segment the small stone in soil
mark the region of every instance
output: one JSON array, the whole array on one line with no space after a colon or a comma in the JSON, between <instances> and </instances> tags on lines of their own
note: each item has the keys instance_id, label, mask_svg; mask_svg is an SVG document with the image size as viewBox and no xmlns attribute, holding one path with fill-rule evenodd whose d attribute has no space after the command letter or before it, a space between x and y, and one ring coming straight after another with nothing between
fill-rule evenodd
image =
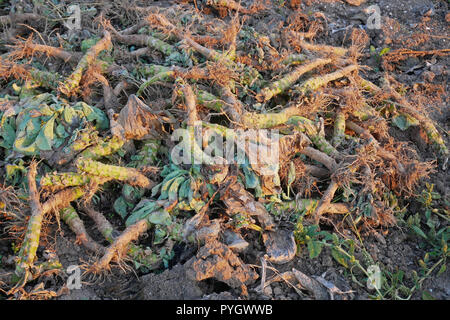
<instances>
[{"instance_id":1,"label":"small stone in soil","mask_svg":"<svg viewBox=\"0 0 450 320\"><path fill-rule=\"evenodd\" d=\"M279 286L275 286L277 287L274 287L273 292L275 296L279 296L282 295L283 291Z\"/></svg>"},{"instance_id":2,"label":"small stone in soil","mask_svg":"<svg viewBox=\"0 0 450 320\"><path fill-rule=\"evenodd\" d=\"M265 286L264 293L264 294L268 296L272 296L272 287L271 289L270 285L266 287Z\"/></svg>"}]
</instances>

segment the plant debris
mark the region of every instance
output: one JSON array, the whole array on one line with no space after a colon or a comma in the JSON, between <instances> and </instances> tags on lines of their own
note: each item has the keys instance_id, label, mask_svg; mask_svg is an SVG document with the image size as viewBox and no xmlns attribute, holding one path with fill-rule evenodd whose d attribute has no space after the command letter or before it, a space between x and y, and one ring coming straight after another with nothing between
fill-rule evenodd
<instances>
[{"instance_id":1,"label":"plant debris","mask_svg":"<svg viewBox=\"0 0 450 320\"><path fill-rule=\"evenodd\" d=\"M357 233L396 226L401 200L416 196L418 185L439 167L447 169L449 151L441 129L432 119L425 108L389 71L408 57L447 56L450 49L418 51L405 48L381 53L385 72L379 79L367 79L362 60L369 38L364 30L353 28L350 45L336 46L315 42L316 35L326 36L320 13L312 17L301 12L297 1L291 1L290 7L258 1L181 1L168 6L139 7L133 3L125 13L134 16L132 24L125 24L110 10L125 5L114 2L99 12L77 44L72 30L64 34L49 32L48 26L61 29L58 16L62 6L34 0L29 8L0 17L0 28L6 41L0 44L0 139L1 169L0 208L6 234L17 243L13 276L9 279L0 278L0 287L8 287L8 295L26 295L27 284L51 272L61 272L62 266L57 257L45 258L36 253L51 226L64 222L76 237L75 241L93 253L84 266L86 274L103 275L116 265L125 271L134 269L144 273L167 268L180 245L199 249L186 263L188 279L198 281L213 279L222 282L245 297L259 276L248 260L247 253L256 243L263 248L265 261L281 266L295 259L305 242L312 257L318 256L323 245L322 238L311 240L313 224L326 241L333 241L322 228L340 233L350 230ZM293 268L292 274L302 288L319 300L346 294L323 278L314 279ZM427 159L420 156L413 145L391 133L394 127L404 131L415 127L434 149ZM292 12L286 21L280 19L265 30L256 26L264 15ZM99 240L87 226L89 218L103 238ZM333 258L342 264L346 263L341 251L334 251ZM353 7L363 6L364 1L346 0ZM288 215L296 218L287 225L281 217ZM226 141L226 152L217 147L218 141ZM18 22L30 24L29 28L15 28ZM90 10L84 3L83 22Z\"/></svg>"}]
</instances>

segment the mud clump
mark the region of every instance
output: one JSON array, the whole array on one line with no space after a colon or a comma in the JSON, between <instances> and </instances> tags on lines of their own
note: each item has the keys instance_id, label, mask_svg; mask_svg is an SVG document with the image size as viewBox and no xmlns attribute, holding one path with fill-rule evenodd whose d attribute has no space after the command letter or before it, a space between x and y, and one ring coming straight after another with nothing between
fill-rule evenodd
<instances>
[{"instance_id":1,"label":"mud clump","mask_svg":"<svg viewBox=\"0 0 450 320\"><path fill-rule=\"evenodd\" d=\"M186 273L188 278L192 280L200 281L213 278L226 284L235 289L241 288L243 294L246 294L246 286L254 283L257 278L258 280L258 275L235 254L227 246L217 241L210 242L200 249L196 256L186 263Z\"/></svg>"}]
</instances>

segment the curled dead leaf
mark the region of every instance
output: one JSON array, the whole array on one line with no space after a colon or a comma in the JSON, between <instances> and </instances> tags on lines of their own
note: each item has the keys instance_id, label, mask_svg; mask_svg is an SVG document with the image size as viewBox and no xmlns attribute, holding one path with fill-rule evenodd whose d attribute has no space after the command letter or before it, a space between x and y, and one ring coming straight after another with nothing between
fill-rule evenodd
<instances>
[{"instance_id":1,"label":"curled dead leaf","mask_svg":"<svg viewBox=\"0 0 450 320\"><path fill-rule=\"evenodd\" d=\"M141 140L148 139L161 139L162 125L158 118L146 104L135 95L130 95L127 104L120 112L116 121L117 125L120 125L123 129L124 138L129 139Z\"/></svg>"},{"instance_id":2,"label":"curled dead leaf","mask_svg":"<svg viewBox=\"0 0 450 320\"><path fill-rule=\"evenodd\" d=\"M187 276L192 279L199 281L211 278L214 278L227 284L233 288L242 288L245 293L245 286L253 283L258 277L257 273L244 263L242 261L235 253L225 245L217 241L210 241L200 249L196 256L187 262L188 267L187 272Z\"/></svg>"},{"instance_id":3,"label":"curled dead leaf","mask_svg":"<svg viewBox=\"0 0 450 320\"><path fill-rule=\"evenodd\" d=\"M231 178L227 180L231 183L230 184L227 189L223 191L221 197L227 207L227 213L232 216L238 214L245 214L249 216L255 216L259 223L260 223L264 230L270 230L274 228L275 224L273 219L262 203L256 201L252 194L250 192L246 191L244 187L240 182L234 181L233 182Z\"/></svg>"},{"instance_id":4,"label":"curled dead leaf","mask_svg":"<svg viewBox=\"0 0 450 320\"><path fill-rule=\"evenodd\" d=\"M277 230L276 232L270 231L263 233L264 244L266 248L267 258L270 262L278 264L283 264L288 262L292 260L295 256L297 248L294 237L292 232L287 232L283 230Z\"/></svg>"}]
</instances>

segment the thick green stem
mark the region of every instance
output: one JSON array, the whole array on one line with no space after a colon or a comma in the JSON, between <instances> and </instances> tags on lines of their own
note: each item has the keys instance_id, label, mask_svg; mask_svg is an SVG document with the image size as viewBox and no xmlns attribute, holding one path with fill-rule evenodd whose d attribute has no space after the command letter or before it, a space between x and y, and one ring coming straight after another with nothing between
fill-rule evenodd
<instances>
[{"instance_id":1,"label":"thick green stem","mask_svg":"<svg viewBox=\"0 0 450 320\"><path fill-rule=\"evenodd\" d=\"M346 55L349 51L348 49L341 47L337 47L326 45L318 45L307 42L303 40L300 41L300 46L304 49L310 51L318 52L322 54L333 54L338 56L342 56Z\"/></svg>"},{"instance_id":2,"label":"thick green stem","mask_svg":"<svg viewBox=\"0 0 450 320\"><path fill-rule=\"evenodd\" d=\"M257 95L257 99L262 102L268 101L273 97L283 92L288 89L294 84L295 84L302 75L318 67L331 63L333 61L330 59L317 59L305 64L301 65L297 67L290 73L284 76L283 78L272 83L267 87L262 89L260 93Z\"/></svg>"},{"instance_id":3,"label":"thick green stem","mask_svg":"<svg viewBox=\"0 0 450 320\"><path fill-rule=\"evenodd\" d=\"M289 119L288 123L295 125L298 130L305 133L319 150L339 160L342 157L338 151L327 141L323 135L319 133L319 131L314 123L310 120L306 118L298 116L294 116Z\"/></svg>"},{"instance_id":4,"label":"thick green stem","mask_svg":"<svg viewBox=\"0 0 450 320\"><path fill-rule=\"evenodd\" d=\"M285 58L281 63L286 66L300 64L304 63L308 58L306 55L302 54L291 54Z\"/></svg>"},{"instance_id":5,"label":"thick green stem","mask_svg":"<svg viewBox=\"0 0 450 320\"><path fill-rule=\"evenodd\" d=\"M143 83L139 88L136 94L138 96L140 96L145 89L149 86L159 82L165 82L173 79L175 75L175 71L171 69L168 69L156 74L148 80Z\"/></svg>"},{"instance_id":6,"label":"thick green stem","mask_svg":"<svg viewBox=\"0 0 450 320\"><path fill-rule=\"evenodd\" d=\"M91 160L89 159L79 158L76 163L77 168L81 171L95 176L117 180L126 182L131 185L139 186L145 188L149 188L153 186L153 182L145 176L135 169L118 166L104 164L100 162Z\"/></svg>"},{"instance_id":7,"label":"thick green stem","mask_svg":"<svg viewBox=\"0 0 450 320\"><path fill-rule=\"evenodd\" d=\"M52 162L58 165L63 165L71 161L76 157L78 153L90 146L98 140L98 132L89 127L88 127L79 131L74 141L67 146L64 147L60 152L56 154L56 158L52 158Z\"/></svg>"},{"instance_id":8,"label":"thick green stem","mask_svg":"<svg viewBox=\"0 0 450 320\"><path fill-rule=\"evenodd\" d=\"M74 207L72 206L68 206L60 211L60 216L63 220L76 235L77 237L77 241L80 241L83 246L92 251L98 253L104 253L105 248L93 240L87 233L83 222L78 215Z\"/></svg>"},{"instance_id":9,"label":"thick green stem","mask_svg":"<svg viewBox=\"0 0 450 320\"><path fill-rule=\"evenodd\" d=\"M111 35L106 30L104 33L104 37L88 50L87 52L80 61L75 69L69 77L65 81L60 83L58 90L65 95L69 96L73 94L74 92L79 86L83 73L89 66L93 64L97 57L100 52L104 50L108 50L112 48Z\"/></svg>"},{"instance_id":10,"label":"thick green stem","mask_svg":"<svg viewBox=\"0 0 450 320\"><path fill-rule=\"evenodd\" d=\"M439 151L441 155L448 157L449 151L442 137L431 120L425 116L414 110L412 106L404 104L408 102L402 97L399 94L396 99L403 102L401 104L393 103L397 106L405 113L412 117L413 119L417 119L427 135L428 139L431 141L435 148Z\"/></svg>"},{"instance_id":11,"label":"thick green stem","mask_svg":"<svg viewBox=\"0 0 450 320\"><path fill-rule=\"evenodd\" d=\"M208 0L206 1L207 5L215 7L224 7L231 10L244 11L243 13L246 13L246 10L240 4L240 2L237 2L233 0Z\"/></svg>"},{"instance_id":12,"label":"thick green stem","mask_svg":"<svg viewBox=\"0 0 450 320\"><path fill-rule=\"evenodd\" d=\"M81 151L80 157L87 159L96 160L106 156L112 155L122 148L126 140L120 138L116 136L111 137L99 142L95 145L88 148L82 152Z\"/></svg>"},{"instance_id":13,"label":"thick green stem","mask_svg":"<svg viewBox=\"0 0 450 320\"><path fill-rule=\"evenodd\" d=\"M86 185L91 182L91 178L87 175L79 173L69 172L62 173L58 173L48 174L42 177L40 181L41 187L56 188L61 188Z\"/></svg>"},{"instance_id":14,"label":"thick green stem","mask_svg":"<svg viewBox=\"0 0 450 320\"><path fill-rule=\"evenodd\" d=\"M352 115L359 119L363 121L365 121L371 118L379 116L376 111L376 110L366 103L366 104L357 109L352 111Z\"/></svg>"},{"instance_id":15,"label":"thick green stem","mask_svg":"<svg viewBox=\"0 0 450 320\"><path fill-rule=\"evenodd\" d=\"M333 136L332 140L332 144L335 148L339 146L345 139L345 119L346 121L345 115L342 111L338 111L336 114L336 118L335 119Z\"/></svg>"},{"instance_id":16,"label":"thick green stem","mask_svg":"<svg viewBox=\"0 0 450 320\"><path fill-rule=\"evenodd\" d=\"M222 112L224 107L224 102L214 95L206 91L202 90L197 90L196 93L197 100L198 104L207 108L213 110L217 112Z\"/></svg>"},{"instance_id":17,"label":"thick green stem","mask_svg":"<svg viewBox=\"0 0 450 320\"><path fill-rule=\"evenodd\" d=\"M84 206L83 209L87 214L95 223L97 227L97 228L106 240L111 243L114 241L113 235L114 229L110 222L105 218L103 214L99 212L88 206Z\"/></svg>"},{"instance_id":18,"label":"thick green stem","mask_svg":"<svg viewBox=\"0 0 450 320\"><path fill-rule=\"evenodd\" d=\"M152 77L156 75L157 74L169 71L172 69L169 67L160 65L152 64L150 65L146 64L146 65L138 67L136 70L139 74L145 77Z\"/></svg>"},{"instance_id":19,"label":"thick green stem","mask_svg":"<svg viewBox=\"0 0 450 320\"><path fill-rule=\"evenodd\" d=\"M119 33L115 33L114 36L120 42L128 45L145 46L159 51L167 56L177 51L175 47L159 39L153 37L149 35L140 34L128 35L123 35Z\"/></svg>"},{"instance_id":20,"label":"thick green stem","mask_svg":"<svg viewBox=\"0 0 450 320\"><path fill-rule=\"evenodd\" d=\"M63 269L63 267L59 260L55 259L51 259L51 260L40 263L37 267L38 272L36 273L40 274L43 272L51 270L59 269Z\"/></svg>"},{"instance_id":21,"label":"thick green stem","mask_svg":"<svg viewBox=\"0 0 450 320\"><path fill-rule=\"evenodd\" d=\"M39 201L39 195L36 184L37 162L32 162L29 169L28 174L29 194L30 198L31 216L28 223L26 234L17 257L15 273L17 277L22 278L25 282L30 280L29 276L32 276L31 272L33 267L34 261L36 257L36 252L39 245L42 222L45 213Z\"/></svg>"},{"instance_id":22,"label":"thick green stem","mask_svg":"<svg viewBox=\"0 0 450 320\"><path fill-rule=\"evenodd\" d=\"M180 40L184 40L186 44L187 44L196 51L198 52L208 59L212 61L217 61L221 60L225 62L234 63L224 55L219 53L213 49L209 49L201 45L194 41L191 37L171 23L166 17L160 14L150 14L149 19L150 23L157 21L158 24L163 27L168 29L177 36Z\"/></svg>"},{"instance_id":23,"label":"thick green stem","mask_svg":"<svg viewBox=\"0 0 450 320\"><path fill-rule=\"evenodd\" d=\"M307 80L297 87L295 90L303 95L309 92L314 91L326 85L330 82L342 78L346 76L352 72L358 70L358 65L351 65L342 69L326 75L313 77Z\"/></svg>"},{"instance_id":24,"label":"thick green stem","mask_svg":"<svg viewBox=\"0 0 450 320\"><path fill-rule=\"evenodd\" d=\"M284 109L277 113L268 113L264 114L249 112L245 112L242 117L242 125L247 128L260 129L266 129L275 127L279 125L285 124L291 117L299 115L302 111L296 106L292 106Z\"/></svg>"},{"instance_id":25,"label":"thick green stem","mask_svg":"<svg viewBox=\"0 0 450 320\"><path fill-rule=\"evenodd\" d=\"M72 188L67 188L51 196L47 201L42 204L42 211L45 213L62 208L64 208L70 205L70 202L74 201L80 198L85 195L86 189L82 187L70 187Z\"/></svg>"}]
</instances>

